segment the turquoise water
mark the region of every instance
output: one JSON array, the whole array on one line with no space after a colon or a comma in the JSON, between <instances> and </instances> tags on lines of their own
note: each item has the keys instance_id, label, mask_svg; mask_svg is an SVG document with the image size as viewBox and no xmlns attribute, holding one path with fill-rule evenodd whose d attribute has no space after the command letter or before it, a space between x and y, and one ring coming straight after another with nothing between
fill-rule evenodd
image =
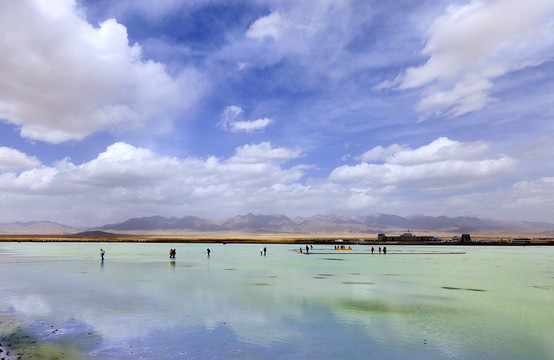
<instances>
[{"instance_id":1,"label":"turquoise water","mask_svg":"<svg viewBox=\"0 0 554 360\"><path fill-rule=\"evenodd\" d=\"M485 247L389 246L387 255L367 254L368 247L354 246L354 251L335 251L332 246L315 246L310 255L295 253L298 246L267 245L267 256L260 256L260 245L183 244L49 243L0 243L0 343L30 359L40 353L59 358L105 359L407 359L554 359L554 247ZM168 257L169 248L177 248L177 258L173 263ZM107 251L105 262L100 261L100 247ZM210 259L206 255L207 246L212 250Z\"/></svg>"}]
</instances>

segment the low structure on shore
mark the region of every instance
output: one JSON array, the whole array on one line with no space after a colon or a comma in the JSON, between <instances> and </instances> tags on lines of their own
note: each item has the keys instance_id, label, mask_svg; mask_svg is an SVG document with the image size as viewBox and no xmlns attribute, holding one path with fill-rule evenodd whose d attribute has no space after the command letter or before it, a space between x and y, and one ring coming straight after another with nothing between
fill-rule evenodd
<instances>
[{"instance_id":1,"label":"low structure on shore","mask_svg":"<svg viewBox=\"0 0 554 360\"><path fill-rule=\"evenodd\" d=\"M406 232L401 235L395 236L388 236L382 233L378 235L378 241L381 242L426 242L441 241L433 236L420 236L414 235L410 232Z\"/></svg>"}]
</instances>

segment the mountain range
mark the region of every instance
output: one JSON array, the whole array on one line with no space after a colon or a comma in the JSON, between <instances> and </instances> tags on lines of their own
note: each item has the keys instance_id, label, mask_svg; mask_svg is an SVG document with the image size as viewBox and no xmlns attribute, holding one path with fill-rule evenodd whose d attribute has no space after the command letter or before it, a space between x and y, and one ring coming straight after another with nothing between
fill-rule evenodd
<instances>
[{"instance_id":1,"label":"mountain range","mask_svg":"<svg viewBox=\"0 0 554 360\"><path fill-rule=\"evenodd\" d=\"M364 216L342 216L331 214L324 214L307 217L294 217L290 218L284 215L270 215L250 213L216 221L193 216L188 216L181 218L156 216L130 219L119 223L105 225L97 229L104 231L160 231L217 232L270 233L276 234L345 233L365 233L372 234L389 231L405 231L409 229L415 231L469 232L484 231L524 232L543 233L554 232L554 224L545 222L511 221L484 219L473 217L459 217L451 218L444 216L435 217L420 215L412 215L404 217L386 214L376 214Z\"/></svg>"},{"instance_id":2,"label":"mountain range","mask_svg":"<svg viewBox=\"0 0 554 360\"><path fill-rule=\"evenodd\" d=\"M95 228L75 228L48 221L0 223L0 233L9 234L65 234L86 231L105 231L130 233L134 232L196 233L219 232L235 232L257 234L281 234L285 235L304 234L371 234L404 231L427 231L461 233L470 232L506 232L523 233L554 234L554 224L546 222L511 221L487 219L472 217L457 217L412 215L404 217L387 214L376 214L361 216L351 216L328 214L323 214L306 217L288 217L284 215L270 215L249 213L220 220L212 220L189 215L181 218L156 216L132 218L122 222L110 224Z\"/></svg>"}]
</instances>

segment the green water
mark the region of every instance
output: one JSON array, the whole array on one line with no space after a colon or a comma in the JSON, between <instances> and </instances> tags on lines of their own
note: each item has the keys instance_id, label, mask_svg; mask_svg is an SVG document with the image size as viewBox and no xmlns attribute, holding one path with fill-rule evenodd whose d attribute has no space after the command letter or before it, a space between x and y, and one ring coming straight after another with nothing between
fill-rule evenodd
<instances>
[{"instance_id":1,"label":"green water","mask_svg":"<svg viewBox=\"0 0 554 360\"><path fill-rule=\"evenodd\" d=\"M128 244L0 243L0 339L11 340L11 347L30 358L39 353L61 358L128 359L142 358L173 359L237 358L245 359L554 359L554 247L489 247L389 246L387 255L367 254L368 247L355 246L353 251L335 251L332 246L315 246L310 255L295 253L296 246L268 245L268 256L260 256L260 245L180 244ZM169 261L169 248L177 248L177 260ZM100 247L106 250L105 262L100 261ZM210 259L206 255L207 246L212 250Z\"/></svg>"}]
</instances>

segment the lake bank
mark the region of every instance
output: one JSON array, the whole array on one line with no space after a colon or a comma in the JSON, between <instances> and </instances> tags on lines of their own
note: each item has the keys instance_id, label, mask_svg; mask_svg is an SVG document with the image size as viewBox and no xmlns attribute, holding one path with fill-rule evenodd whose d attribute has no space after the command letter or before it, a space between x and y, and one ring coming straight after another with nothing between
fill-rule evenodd
<instances>
[{"instance_id":1,"label":"lake bank","mask_svg":"<svg viewBox=\"0 0 554 360\"><path fill-rule=\"evenodd\" d=\"M323 245L336 244L384 246L391 245L408 245L457 246L492 246L496 245L511 246L549 246L554 245L554 238L490 237L473 236L471 242L440 241L425 242L407 241L403 242L397 241L379 241L375 238L365 238L345 236L288 236L270 235L206 237L200 236L152 236L130 235L98 236L78 236L61 234L63 235L0 235L0 242L101 242L140 243L208 243L233 244L318 244Z\"/></svg>"}]
</instances>

